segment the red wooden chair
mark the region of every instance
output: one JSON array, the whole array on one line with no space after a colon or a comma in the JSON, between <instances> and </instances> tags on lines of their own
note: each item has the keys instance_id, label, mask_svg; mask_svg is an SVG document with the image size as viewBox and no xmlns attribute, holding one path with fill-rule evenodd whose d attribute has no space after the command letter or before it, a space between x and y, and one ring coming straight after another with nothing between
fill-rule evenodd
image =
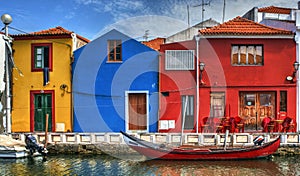
<instances>
[{"instance_id":1,"label":"red wooden chair","mask_svg":"<svg viewBox=\"0 0 300 176\"><path fill-rule=\"evenodd\" d=\"M219 124L218 131L217 132L225 133L227 131L225 130L230 130L230 126L229 117L225 117L224 119L223 117Z\"/></svg>"},{"instance_id":2,"label":"red wooden chair","mask_svg":"<svg viewBox=\"0 0 300 176\"><path fill-rule=\"evenodd\" d=\"M229 124L230 126L229 131L230 133L234 133L236 128L236 124L235 119L234 117L230 117L229 120Z\"/></svg>"},{"instance_id":3,"label":"red wooden chair","mask_svg":"<svg viewBox=\"0 0 300 176\"><path fill-rule=\"evenodd\" d=\"M216 133L221 133L225 130L224 129L222 118L214 118L213 121L214 127L214 131L216 131Z\"/></svg>"},{"instance_id":4,"label":"red wooden chair","mask_svg":"<svg viewBox=\"0 0 300 176\"><path fill-rule=\"evenodd\" d=\"M283 122L282 124L282 128L281 132L295 132L296 130L296 124L292 118L288 117L286 117Z\"/></svg>"},{"instance_id":5,"label":"red wooden chair","mask_svg":"<svg viewBox=\"0 0 300 176\"><path fill-rule=\"evenodd\" d=\"M274 132L275 124L274 120L270 119L272 120L268 123L268 132Z\"/></svg>"},{"instance_id":6,"label":"red wooden chair","mask_svg":"<svg viewBox=\"0 0 300 176\"><path fill-rule=\"evenodd\" d=\"M212 132L212 128L213 128L211 123L211 119L210 121L209 117L204 117L202 120L201 128L201 132L203 133L207 133Z\"/></svg>"},{"instance_id":7,"label":"red wooden chair","mask_svg":"<svg viewBox=\"0 0 300 176\"><path fill-rule=\"evenodd\" d=\"M235 118L235 122L236 126L235 132L240 132L244 133L244 119L240 118L242 117L237 116L235 117L233 118Z\"/></svg>"},{"instance_id":8,"label":"red wooden chair","mask_svg":"<svg viewBox=\"0 0 300 176\"><path fill-rule=\"evenodd\" d=\"M269 132L268 124L269 125L271 121L271 118L269 117L265 117L262 121L261 127L262 126L263 127L263 131L261 132Z\"/></svg>"}]
</instances>

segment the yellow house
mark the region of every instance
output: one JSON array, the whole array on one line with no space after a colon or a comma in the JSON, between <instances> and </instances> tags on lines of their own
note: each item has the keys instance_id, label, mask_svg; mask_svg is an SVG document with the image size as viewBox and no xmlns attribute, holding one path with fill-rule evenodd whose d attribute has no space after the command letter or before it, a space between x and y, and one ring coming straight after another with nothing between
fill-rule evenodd
<instances>
[{"instance_id":1,"label":"yellow house","mask_svg":"<svg viewBox=\"0 0 300 176\"><path fill-rule=\"evenodd\" d=\"M71 92L72 88L71 79L71 65L73 58L73 51L89 42L89 40L61 27L57 27L28 34L22 34L12 35L13 39L14 60L15 64L22 73L15 69L13 70L12 79L12 132L35 132L44 131L48 125L48 131L53 132L57 131L62 132L72 131L73 119L72 114L72 96ZM48 123L45 122L48 118Z\"/></svg>"}]
</instances>

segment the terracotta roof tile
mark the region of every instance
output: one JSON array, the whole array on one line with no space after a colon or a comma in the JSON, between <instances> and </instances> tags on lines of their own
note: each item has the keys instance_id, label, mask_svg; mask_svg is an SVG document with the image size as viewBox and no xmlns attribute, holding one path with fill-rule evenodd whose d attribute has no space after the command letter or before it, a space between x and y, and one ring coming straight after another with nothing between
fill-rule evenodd
<instances>
[{"instance_id":1,"label":"terracotta roof tile","mask_svg":"<svg viewBox=\"0 0 300 176\"><path fill-rule=\"evenodd\" d=\"M21 38L28 37L41 36L39 37L48 36L58 36L56 37L63 36L70 36L70 35L75 32L67 30L62 27L58 26L59 27L51 28L46 30L36 31L38 32L33 32L25 34L20 34L12 35L14 39L15 38ZM86 42L89 42L89 40L79 35L76 35L78 38Z\"/></svg>"},{"instance_id":2,"label":"terracotta roof tile","mask_svg":"<svg viewBox=\"0 0 300 176\"><path fill-rule=\"evenodd\" d=\"M274 28L261 24L255 22L238 16L238 17L235 18L229 21L209 29L203 29L199 31L200 34L205 35L290 35L294 34L290 31Z\"/></svg>"},{"instance_id":3,"label":"terracotta roof tile","mask_svg":"<svg viewBox=\"0 0 300 176\"><path fill-rule=\"evenodd\" d=\"M29 34L38 35L55 35L66 34L70 34L74 32L72 32L67 30L59 26L58 27L47 29L49 30L42 30L37 32L33 32Z\"/></svg>"},{"instance_id":4,"label":"terracotta roof tile","mask_svg":"<svg viewBox=\"0 0 300 176\"><path fill-rule=\"evenodd\" d=\"M160 49L160 45L165 43L165 38L155 38L155 39L148 41L143 41L142 43L147 46L155 50L159 51Z\"/></svg>"},{"instance_id":5,"label":"terracotta roof tile","mask_svg":"<svg viewBox=\"0 0 300 176\"><path fill-rule=\"evenodd\" d=\"M277 7L273 6L268 6L270 7L259 8L258 11L259 12L271 13L282 14L290 14L292 9L290 8Z\"/></svg>"}]
</instances>

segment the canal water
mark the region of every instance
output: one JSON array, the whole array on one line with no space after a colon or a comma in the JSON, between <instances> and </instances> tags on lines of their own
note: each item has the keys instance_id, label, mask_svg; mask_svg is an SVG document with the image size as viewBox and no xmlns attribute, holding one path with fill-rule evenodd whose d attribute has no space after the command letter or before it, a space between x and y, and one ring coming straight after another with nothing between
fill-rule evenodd
<instances>
[{"instance_id":1,"label":"canal water","mask_svg":"<svg viewBox=\"0 0 300 176\"><path fill-rule=\"evenodd\" d=\"M138 161L133 159L127 158L128 160L117 158L107 155L59 155L53 156L47 156L46 162L42 158L10 159L0 159L0 176L23 176L21 175L35 176L52 175L50 176L71 175L94 175L99 176L103 175L124 176L128 175L132 176L153 175L159 175L163 176L167 175L174 176L188 175L211 176L258 176L262 175L279 176L283 175L287 176L300 175L300 167L299 156L293 157L281 157L277 156L270 159L231 161L168 161L158 160Z\"/></svg>"}]
</instances>

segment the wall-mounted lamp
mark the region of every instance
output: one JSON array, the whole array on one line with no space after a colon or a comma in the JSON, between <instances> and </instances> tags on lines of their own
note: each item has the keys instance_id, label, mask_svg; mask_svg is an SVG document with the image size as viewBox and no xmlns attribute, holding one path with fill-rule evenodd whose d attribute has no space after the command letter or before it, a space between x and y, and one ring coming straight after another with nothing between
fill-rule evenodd
<instances>
[{"instance_id":1,"label":"wall-mounted lamp","mask_svg":"<svg viewBox=\"0 0 300 176\"><path fill-rule=\"evenodd\" d=\"M294 69L293 74L292 76L287 76L286 78L287 80L293 82L297 82L295 80L296 76L296 72L297 73L299 69L300 63L299 64L296 60L293 64Z\"/></svg>"},{"instance_id":2,"label":"wall-mounted lamp","mask_svg":"<svg viewBox=\"0 0 300 176\"><path fill-rule=\"evenodd\" d=\"M200 70L200 85L203 85L204 83L202 79L203 73L205 67L205 63L201 62L200 62L199 66Z\"/></svg>"},{"instance_id":3,"label":"wall-mounted lamp","mask_svg":"<svg viewBox=\"0 0 300 176\"><path fill-rule=\"evenodd\" d=\"M60 87L61 91L62 89L63 91L61 95L62 96L64 96L65 92L69 93L71 92L68 92L68 86L65 84L61 84Z\"/></svg>"},{"instance_id":4,"label":"wall-mounted lamp","mask_svg":"<svg viewBox=\"0 0 300 176\"><path fill-rule=\"evenodd\" d=\"M300 64L296 61L295 61L293 65L294 67L294 73L298 71L299 67Z\"/></svg>"},{"instance_id":5,"label":"wall-mounted lamp","mask_svg":"<svg viewBox=\"0 0 300 176\"><path fill-rule=\"evenodd\" d=\"M296 74L299 68L299 64L300 65L296 60L293 64L294 68L293 77L293 82L295 82Z\"/></svg>"}]
</instances>

